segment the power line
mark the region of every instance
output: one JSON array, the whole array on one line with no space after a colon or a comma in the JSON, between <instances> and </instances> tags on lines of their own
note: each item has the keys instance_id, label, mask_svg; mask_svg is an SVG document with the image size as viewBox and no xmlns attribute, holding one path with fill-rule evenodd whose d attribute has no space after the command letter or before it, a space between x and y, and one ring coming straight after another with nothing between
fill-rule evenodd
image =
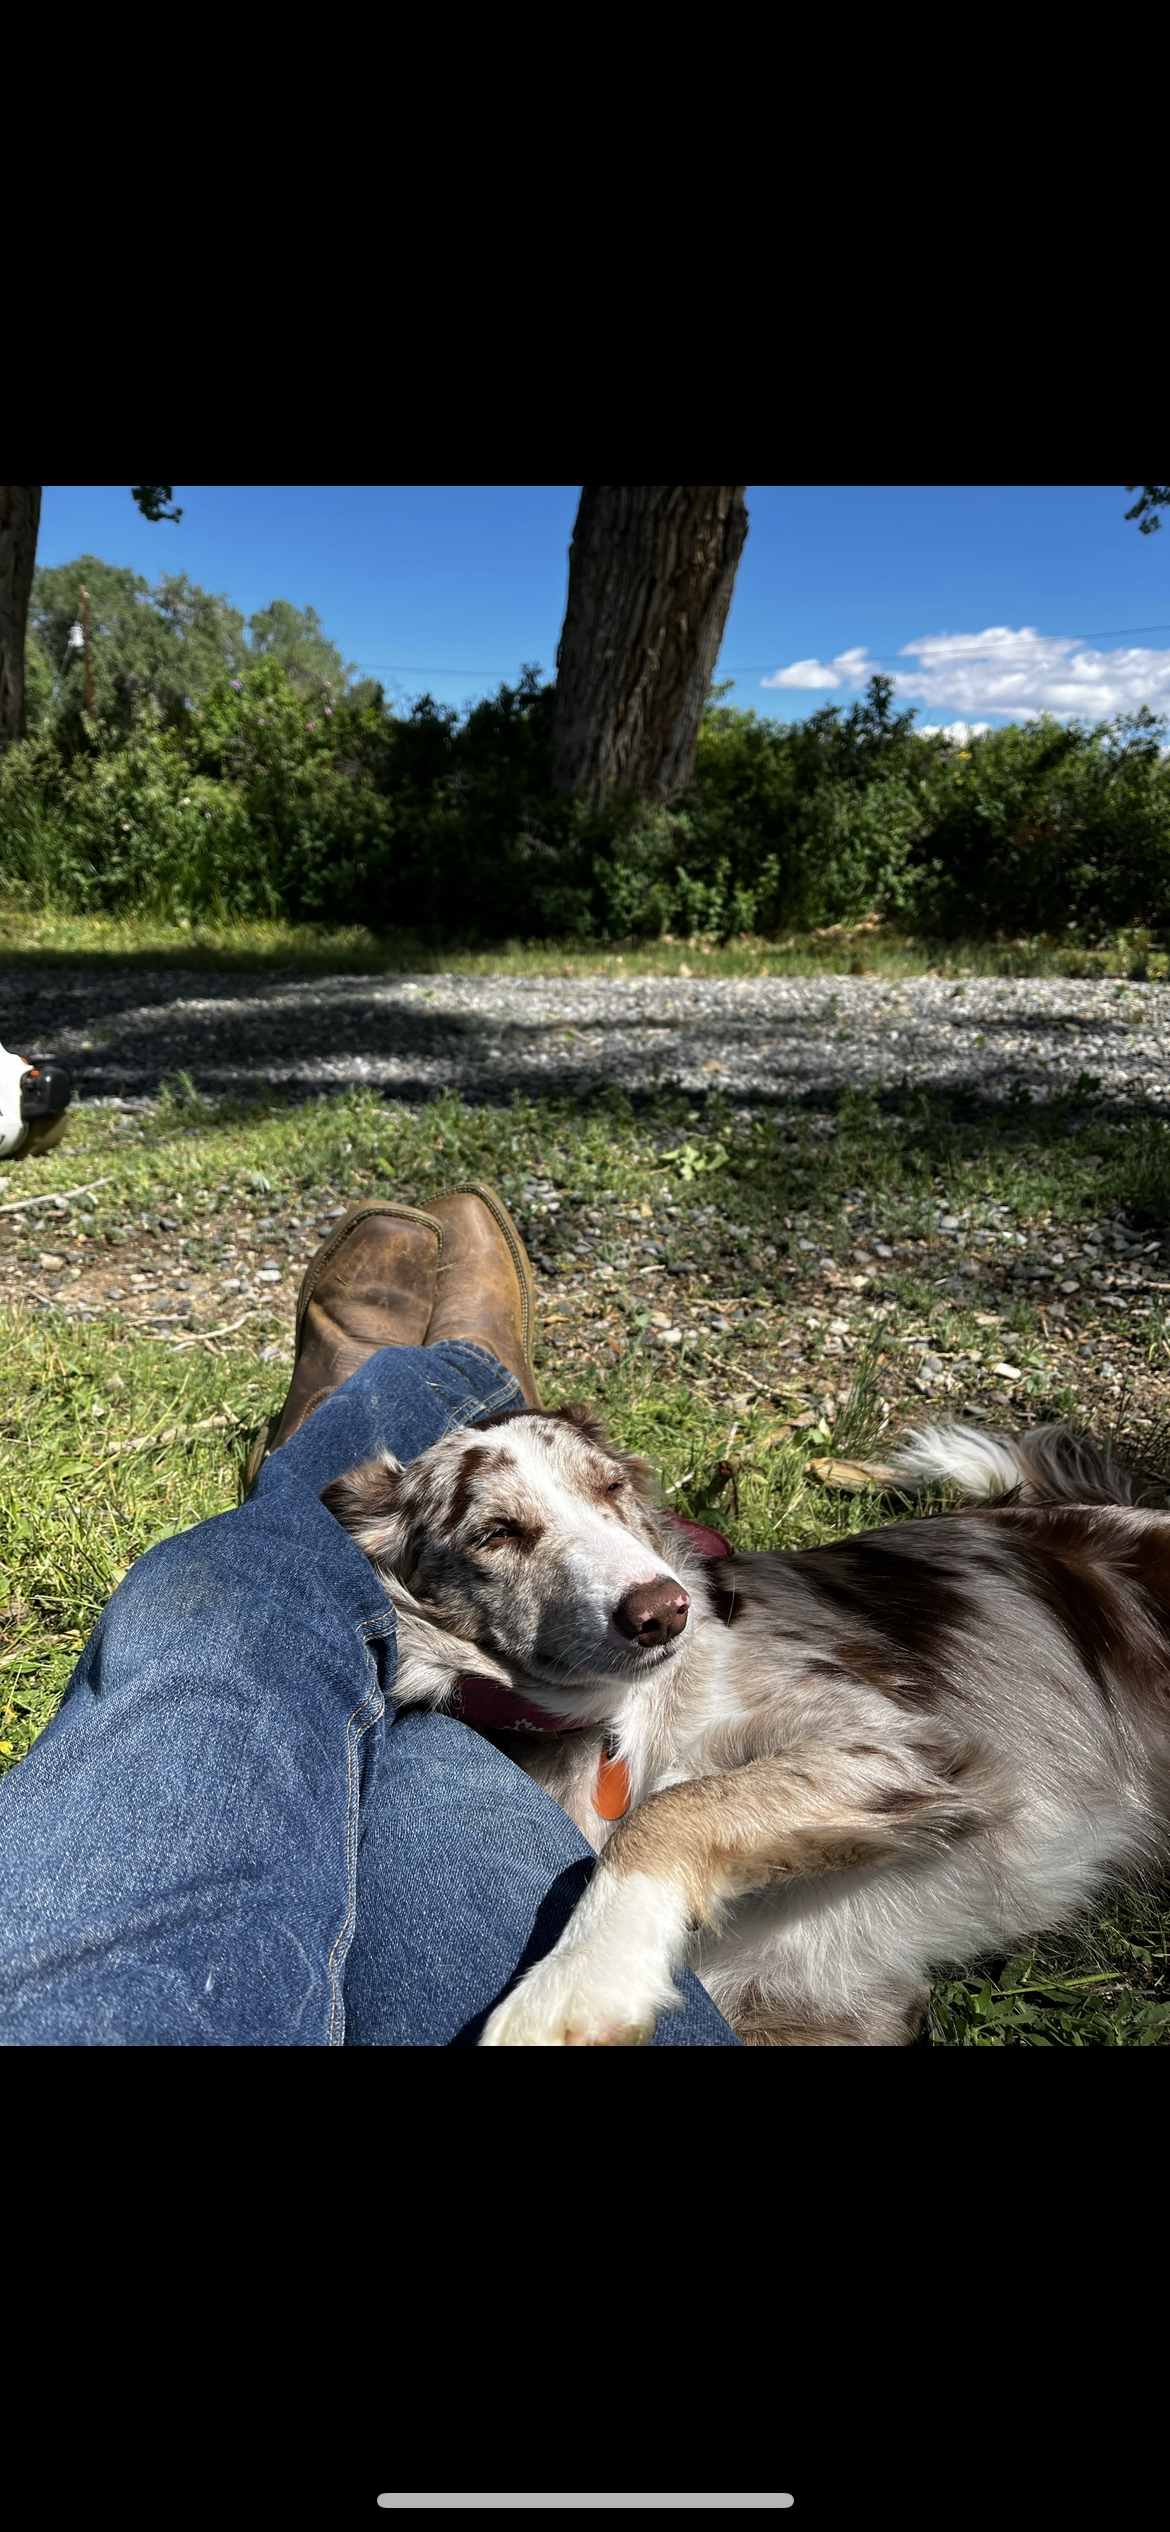
<instances>
[{"instance_id":1,"label":"power line","mask_svg":"<svg viewBox=\"0 0 1170 2532\"><path fill-rule=\"evenodd\" d=\"M423 666L418 664L357 662L364 673L441 676L507 677L516 673L515 668L483 667ZM1170 631L1170 623L1151 626L1078 633L1070 636L1049 635L1037 639L1080 642L1128 638ZM730 677L774 673L775 661L725 667L718 663L723 675ZM896 664L901 661L925 656L923 651L903 650L896 654L866 654L866 658L880 664ZM944 655L945 662L967 657L982 657L989 646L983 641L958 650L948 648Z\"/></svg>"},{"instance_id":2,"label":"power line","mask_svg":"<svg viewBox=\"0 0 1170 2532\"><path fill-rule=\"evenodd\" d=\"M406 663L382 663L356 662L357 666L367 673L403 674L437 676L496 676L505 677L516 674L515 669L424 666Z\"/></svg>"},{"instance_id":3,"label":"power line","mask_svg":"<svg viewBox=\"0 0 1170 2532\"><path fill-rule=\"evenodd\" d=\"M366 673L441 676L506 676L515 672L502 669L421 666L399 663L378 663L358 662L354 664Z\"/></svg>"}]
</instances>

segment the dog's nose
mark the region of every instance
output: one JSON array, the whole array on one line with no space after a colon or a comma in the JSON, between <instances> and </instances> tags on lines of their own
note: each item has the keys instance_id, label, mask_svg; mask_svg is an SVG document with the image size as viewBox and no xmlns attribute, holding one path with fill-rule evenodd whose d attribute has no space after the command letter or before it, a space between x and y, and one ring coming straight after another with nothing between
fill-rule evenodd
<instances>
[{"instance_id":1,"label":"dog's nose","mask_svg":"<svg viewBox=\"0 0 1170 2532\"><path fill-rule=\"evenodd\" d=\"M663 1578L628 1590L614 1612L615 1623L623 1635L641 1644L655 1645L679 1634L685 1626L690 1605L689 1594L675 1580Z\"/></svg>"}]
</instances>

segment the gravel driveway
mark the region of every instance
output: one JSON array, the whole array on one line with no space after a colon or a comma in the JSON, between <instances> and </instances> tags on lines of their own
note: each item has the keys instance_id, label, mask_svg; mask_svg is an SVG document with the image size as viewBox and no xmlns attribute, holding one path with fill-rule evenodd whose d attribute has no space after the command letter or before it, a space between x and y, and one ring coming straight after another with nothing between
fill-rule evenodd
<instances>
[{"instance_id":1,"label":"gravel driveway","mask_svg":"<svg viewBox=\"0 0 1170 2532\"><path fill-rule=\"evenodd\" d=\"M1038 1097L1057 1095L1088 1073L1099 1085L1094 1104L1119 1110L1170 1097L1170 985L1061 980L779 979L353 977L280 980L268 974L93 972L63 967L36 976L10 969L3 991L3 1040L24 1052L58 1054L74 1068L82 1097L149 1100L166 1074L186 1070L207 1095L278 1083L295 1095L362 1081L412 1103L453 1085L473 1100L584 1089L607 1081L640 1092L668 1079L693 1092L718 1087L740 1102L816 1106L843 1084L882 1086L904 1078L939 1088L965 1085L992 1096L1021 1081Z\"/></svg>"}]
</instances>

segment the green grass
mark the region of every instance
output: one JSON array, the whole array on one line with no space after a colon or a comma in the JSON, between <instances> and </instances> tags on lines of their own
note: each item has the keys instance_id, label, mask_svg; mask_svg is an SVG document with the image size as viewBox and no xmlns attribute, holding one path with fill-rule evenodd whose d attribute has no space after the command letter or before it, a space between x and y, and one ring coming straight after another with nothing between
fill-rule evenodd
<instances>
[{"instance_id":1,"label":"green grass","mask_svg":"<svg viewBox=\"0 0 1170 2532\"><path fill-rule=\"evenodd\" d=\"M105 964L237 970L270 967L308 972L497 975L761 976L867 974L893 979L929 974L947 977L1109 976L1161 981L1170 975L1170 952L1152 948L1149 933L1138 928L1091 947L1047 936L990 942L943 940L901 932L893 925L837 925L769 940L745 936L724 944L709 936L592 946L575 941L511 941L483 946L430 947L407 929L378 933L356 925L340 927L251 919L173 921L135 916L35 914L13 903L0 908L0 965Z\"/></svg>"},{"instance_id":2,"label":"green grass","mask_svg":"<svg viewBox=\"0 0 1170 2532\"><path fill-rule=\"evenodd\" d=\"M1154 1121L1129 1130L1094 1117L1088 1090L1071 1103L980 1112L905 1089L884 1102L848 1094L832 1116L742 1117L717 1095L703 1104L670 1089L637 1104L615 1092L470 1109L451 1096L414 1111L362 1091L304 1102L205 1103L180 1082L145 1116L82 1108L58 1152L9 1174L0 1201L103 1182L31 1223L0 1214L0 1262L8 1279L0 1363L4 1515L0 1561L0 1765L16 1763L52 1714L79 1648L125 1569L152 1541L232 1506L250 1435L287 1386L295 1269L321 1207L379 1188L417 1203L472 1174L495 1182L518 1214L538 1264L541 1384L551 1404L576 1396L600 1403L615 1437L656 1463L673 1505L728 1532L743 1549L819 1542L898 1516L905 1507L874 1489L852 1495L820 1484L810 1461L864 1451L937 1406L1016 1426L1070 1412L1157 1473L1170 1472L1164 1401L1170 1334L1164 1299L1117 1288L1113 1311L1085 1270L1064 1322L1041 1295L1009 1286L1010 1239L1073 1250L1122 1212L1170 1225L1170 1136ZM929 2042L937 2046L1164 2045L1170 2001L1165 1903L1157 1893L1119 1897L1082 1929L938 1984ZM189 1320L150 1336L129 1297L84 1324L70 1315L69 1291L96 1293L103 1275L177 1264L190 1271ZM224 1338L206 1333L232 1314L215 1298L215 1261L224 1244L276 1242L293 1266L277 1297ZM953 1214L989 1228L988 1265L974 1286L962 1287L940 1222ZM49 1237L64 1281L49 1307L33 1308ZM860 1239L897 1252L863 1270L852 1253ZM635 1244L652 1234L661 1252L644 1273Z\"/></svg>"}]
</instances>

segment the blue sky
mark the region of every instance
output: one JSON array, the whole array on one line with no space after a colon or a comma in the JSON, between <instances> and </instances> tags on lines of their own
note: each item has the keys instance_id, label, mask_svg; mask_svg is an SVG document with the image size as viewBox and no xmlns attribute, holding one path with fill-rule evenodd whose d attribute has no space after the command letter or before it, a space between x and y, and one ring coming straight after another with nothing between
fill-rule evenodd
<instances>
[{"instance_id":1,"label":"blue sky","mask_svg":"<svg viewBox=\"0 0 1170 2532\"><path fill-rule=\"evenodd\" d=\"M1097 718L1144 703L1170 711L1170 526L1146 538L1123 518L1131 496L1118 487L748 487L750 525L718 674L734 680L736 702L790 719L829 701L848 704L876 666L892 674L925 725L992 724L1046 710ZM183 521L152 526L139 517L126 487L46 487L38 559L51 565L88 551L149 576L181 570L250 614L278 596L314 606L347 660L380 676L391 696L404 701L425 689L460 705L534 662L551 676L565 597L568 548L579 490L576 486L175 487Z\"/></svg>"}]
</instances>

